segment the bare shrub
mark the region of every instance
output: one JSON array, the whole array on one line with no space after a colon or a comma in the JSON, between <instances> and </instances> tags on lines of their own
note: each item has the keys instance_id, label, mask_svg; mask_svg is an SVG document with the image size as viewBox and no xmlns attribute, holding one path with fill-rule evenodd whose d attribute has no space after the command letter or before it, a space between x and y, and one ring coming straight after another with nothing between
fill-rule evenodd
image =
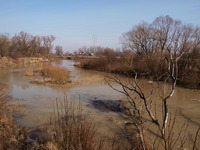
<instances>
[{"instance_id":1,"label":"bare shrub","mask_svg":"<svg viewBox=\"0 0 200 150\"><path fill-rule=\"evenodd\" d=\"M101 71L106 71L106 61L104 57L100 57L96 58L88 58L80 60L80 66L85 69L91 69Z\"/></svg>"},{"instance_id":2,"label":"bare shrub","mask_svg":"<svg viewBox=\"0 0 200 150\"><path fill-rule=\"evenodd\" d=\"M82 112L81 104L80 101L78 105L75 104L75 102L71 102L66 99L62 102L58 100L57 99L54 107L54 114L51 119L51 123L53 123L53 127L52 128L49 132L50 133L51 145L52 145L58 149L64 150L68 149L87 150L99 150L103 149L103 141L97 138L96 129L94 124L91 119L90 120L87 116L87 119Z\"/></svg>"},{"instance_id":3,"label":"bare shrub","mask_svg":"<svg viewBox=\"0 0 200 150\"><path fill-rule=\"evenodd\" d=\"M182 75L181 78L182 76L182 80L177 81L183 86L189 88L198 88L199 90L200 86L200 75L199 77L200 71L190 70L189 71L185 71Z\"/></svg>"},{"instance_id":4,"label":"bare shrub","mask_svg":"<svg viewBox=\"0 0 200 150\"><path fill-rule=\"evenodd\" d=\"M128 123L123 126L124 127L119 127L118 130L116 130L114 137L109 140L110 148L112 150L143 150L140 137L139 137L137 129L132 125ZM146 149L150 149L150 147L146 146Z\"/></svg>"}]
</instances>

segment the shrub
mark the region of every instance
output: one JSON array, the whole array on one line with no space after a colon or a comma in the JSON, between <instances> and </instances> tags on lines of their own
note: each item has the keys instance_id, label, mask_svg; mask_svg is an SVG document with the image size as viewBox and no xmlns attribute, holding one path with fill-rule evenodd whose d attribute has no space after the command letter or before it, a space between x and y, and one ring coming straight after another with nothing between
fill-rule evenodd
<instances>
[{"instance_id":1,"label":"shrub","mask_svg":"<svg viewBox=\"0 0 200 150\"><path fill-rule=\"evenodd\" d=\"M80 60L80 67L81 67L85 69L89 69L101 71L106 71L106 61L104 57L99 57L97 58L88 58Z\"/></svg>"},{"instance_id":2,"label":"shrub","mask_svg":"<svg viewBox=\"0 0 200 150\"><path fill-rule=\"evenodd\" d=\"M159 81L163 81L168 74L166 74L168 68L167 67L167 63L168 63L164 56L162 58L159 53L152 54L147 57L142 56L134 53L128 52L124 52L119 56L109 53L98 57L92 58L91 57L80 60L79 59L80 65L81 68L102 71L106 72L122 74L131 77L133 77L135 73L133 72L137 72L137 73L140 78L144 78ZM179 60L178 63L178 67L179 65L178 72L178 80L177 82L178 84L188 88L199 88L200 86L200 79L199 74L200 70L199 59L193 60L188 60L185 58Z\"/></svg>"},{"instance_id":3,"label":"shrub","mask_svg":"<svg viewBox=\"0 0 200 150\"><path fill-rule=\"evenodd\" d=\"M102 140L98 140L94 123L89 119L85 117L81 110L81 106L80 102L76 108L75 102L70 102L65 99L63 103L60 101L56 100L56 104L54 107L55 109L53 117L51 118L51 122L53 122L53 126L51 130L49 130L51 137L50 136L51 141L49 142L52 147L63 150L67 149L71 149L92 150L99 150L103 149Z\"/></svg>"}]
</instances>

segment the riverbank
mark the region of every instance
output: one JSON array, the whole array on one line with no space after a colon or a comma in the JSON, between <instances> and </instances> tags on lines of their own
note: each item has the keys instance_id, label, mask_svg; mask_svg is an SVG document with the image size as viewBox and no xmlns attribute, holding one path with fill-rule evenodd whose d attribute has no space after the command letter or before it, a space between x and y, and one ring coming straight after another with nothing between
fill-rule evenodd
<instances>
[{"instance_id":1,"label":"riverbank","mask_svg":"<svg viewBox=\"0 0 200 150\"><path fill-rule=\"evenodd\" d=\"M0 58L0 69L2 68L15 67L21 65L28 65L35 64L39 63L50 62L50 59L39 57L23 57L15 59L13 59L10 57L4 57Z\"/></svg>"},{"instance_id":2,"label":"riverbank","mask_svg":"<svg viewBox=\"0 0 200 150\"><path fill-rule=\"evenodd\" d=\"M115 57L109 56L102 56L98 57L92 57L76 59L75 62L76 60L75 66L83 69L90 70L95 70L103 72L118 74L128 77L133 78L135 77L135 73L137 73L137 77L141 79L145 79L153 81L165 81L167 77L168 78L166 74L167 72L167 66L165 62L162 61L164 60L159 60L159 58L150 58L149 62L147 62L141 58L142 59L136 58L129 58L130 56ZM190 89L200 89L200 70L198 69L198 65L194 67L196 69L188 69L181 66L183 62L180 62L178 71L177 84L178 86Z\"/></svg>"},{"instance_id":3,"label":"riverbank","mask_svg":"<svg viewBox=\"0 0 200 150\"><path fill-rule=\"evenodd\" d=\"M90 144L91 148L87 148L90 150L96 149L96 146L100 144L93 139L91 139L95 132L99 133L96 138L107 136L108 133L105 135L103 131L105 131L105 124L109 127L110 123L102 121L108 119L108 117L104 118L105 114L99 116L99 112L91 113L91 111L95 111L91 108L86 108L84 100L83 103L85 105L77 107L73 104L77 108L84 107L83 111L89 109L90 112L83 114L85 118L90 120L79 120L82 118L81 115L72 115L76 118L67 118L64 114L60 116L63 122L63 118L65 118L68 126L59 124L55 125L54 123L60 123L58 117L56 120L52 120L51 114L55 111L52 104L55 102L58 97L59 101L62 101L63 95L68 91L68 87L75 87L77 86L83 88L99 83L103 83L104 79L102 75L98 75L93 72L93 73L80 74L78 78L74 82L67 84L67 88L60 85L61 84L54 85L54 87L43 85L39 85L31 84L29 78L25 77L24 75L26 68L30 68L26 66L25 68L21 68L17 69L13 68L4 69L1 71L3 83L7 84L11 88L6 92L9 92L9 95L16 99L15 101L23 103L26 107L28 109L23 116L12 115L10 116L13 121L8 123L14 128L5 131L5 135L2 139L0 144L3 149L13 149L13 147L16 149L29 149L33 148L42 149L65 149L67 147L62 140L61 133L60 135L61 130L66 133L67 138L74 139L74 146L78 146L84 144ZM62 126L65 128L61 129L49 128L48 123L54 126ZM98 94L93 92L97 92L102 90L96 90L93 88L89 91L94 94L94 96ZM75 96L82 95L81 91L75 93ZM91 121L94 117L99 123ZM66 129L71 128L70 132L71 131L75 131L69 133ZM83 140L81 144L78 144L80 139ZM16 105L16 109L23 110ZM95 125L98 125L98 132L97 132ZM71 102L71 99L68 103L71 108ZM62 88L63 92L61 94L59 90ZM64 112L70 112L70 108ZM62 148L60 144L64 145L66 147ZM74 134L77 130L80 133ZM6 143L2 140L6 138ZM46 135L47 128L48 130L48 135ZM52 134L56 132L57 135ZM45 133L45 137L39 135L44 135ZM47 122L51 120L51 123ZM88 133L85 136L84 133ZM100 138L100 140L97 141L102 142ZM17 122L14 121L16 118ZM85 98L86 95L82 97ZM74 112L75 109L72 108ZM59 62L56 62L57 65ZM12 141L9 139L12 138ZM10 108L10 106L6 108ZM95 131L93 132L93 128ZM92 134L90 137L90 133Z\"/></svg>"}]
</instances>

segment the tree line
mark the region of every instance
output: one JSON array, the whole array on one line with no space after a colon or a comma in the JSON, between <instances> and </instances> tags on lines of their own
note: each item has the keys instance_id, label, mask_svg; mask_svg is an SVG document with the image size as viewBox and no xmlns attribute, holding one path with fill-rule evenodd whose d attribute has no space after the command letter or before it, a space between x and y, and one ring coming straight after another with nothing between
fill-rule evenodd
<instances>
[{"instance_id":1,"label":"tree line","mask_svg":"<svg viewBox=\"0 0 200 150\"><path fill-rule=\"evenodd\" d=\"M1 57L8 56L15 58L16 57L22 57L41 56L48 56L50 53L53 47L53 45L52 44L55 39L55 36L52 35L42 36L35 35L35 36L25 32L20 32L20 33L15 35L11 37L7 34L1 34L0 37L0 55Z\"/></svg>"},{"instance_id":2,"label":"tree line","mask_svg":"<svg viewBox=\"0 0 200 150\"><path fill-rule=\"evenodd\" d=\"M125 98L122 102L122 107L127 120L125 124L124 135L131 146L127 149L139 149L143 150L150 149L163 149L167 150L178 149L184 149L191 140L191 148L196 150L199 143L199 139L198 139L200 128L197 124L196 132L192 133L194 136L187 136L190 134L188 128L189 124L186 123L180 124L177 111L174 113L168 104L174 94L177 83L180 85L191 88L200 88L200 27L181 23L181 21L172 18L168 16L159 16L151 23L144 23L144 22L134 26L131 30L123 34L121 40L122 38L123 47L122 51L114 51L113 49L105 48L100 49L96 55L99 57L87 58L83 58L80 62L80 67L87 69L92 69L114 73L120 73L129 77L123 79L115 74L108 74L105 76L105 80L112 89L122 94ZM153 81L148 82L140 80L142 78L153 80ZM89 51L90 49L83 48L79 51ZM176 127L180 127L180 130L176 131ZM148 136L152 134L155 136Z\"/></svg>"},{"instance_id":3,"label":"tree line","mask_svg":"<svg viewBox=\"0 0 200 150\"><path fill-rule=\"evenodd\" d=\"M82 53L86 54L90 52L95 52L95 56L98 56L98 59L82 60L82 67L88 69L96 69L102 71L124 74L129 76L134 75L134 72L137 72L138 76L145 78L149 78L152 80L162 81L165 80L167 69L168 71L169 65L167 64L172 64L177 66L177 83L185 87L194 88L199 88L200 86L200 27L182 23L181 21L174 19L169 16L160 16L155 19L152 23L147 23L143 22L136 25L129 31L125 33L121 36L122 46L122 50L116 50L109 48L98 47L94 48L94 47L89 48L83 47L79 49L78 53ZM172 68L174 66L169 66Z\"/></svg>"},{"instance_id":4,"label":"tree line","mask_svg":"<svg viewBox=\"0 0 200 150\"><path fill-rule=\"evenodd\" d=\"M191 84L198 84L195 86L200 86L200 76L199 78L200 70L200 27L187 24L183 24L180 20L176 20L168 16L160 16L155 19L152 23L141 23L135 26L129 31L123 34L122 38L124 49L132 51L135 55L131 58L131 62L133 62L132 66L135 66L136 71L141 72L146 72L150 76L157 80L163 80L164 74L168 68L168 64L172 61L176 61L177 65L177 82L181 82L181 83L186 85Z\"/></svg>"}]
</instances>

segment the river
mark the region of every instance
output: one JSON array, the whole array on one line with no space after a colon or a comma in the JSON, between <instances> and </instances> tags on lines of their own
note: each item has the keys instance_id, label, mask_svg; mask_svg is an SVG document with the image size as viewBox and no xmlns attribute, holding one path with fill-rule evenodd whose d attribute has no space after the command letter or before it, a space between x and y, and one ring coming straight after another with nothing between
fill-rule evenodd
<instances>
[{"instance_id":1,"label":"river","mask_svg":"<svg viewBox=\"0 0 200 150\"><path fill-rule=\"evenodd\" d=\"M36 127L48 123L49 119L53 112L53 104L56 99L63 99L65 95L69 100L77 101L78 100L82 101L83 111L93 119L97 126L98 132L103 134L103 132L112 130L116 123L120 124L122 121L119 114L112 112L106 112L98 110L91 106L90 102L88 101L97 99L104 100L119 100L124 96L113 90L105 83L104 79L105 73L94 71L80 69L73 66L74 62L70 60L60 60L62 61L52 63L53 65L65 67L71 71L71 76L72 84L69 86L51 86L39 85L30 83L30 78L24 76L25 67L10 69L2 69L0 73L0 82L4 83L8 88L8 93L13 99L21 104L25 105L27 109L22 116L16 118L16 123L21 126L28 127ZM200 90L194 90L177 87L173 97L169 102L170 110L177 110L177 115L180 121L180 124L184 122L184 120L188 120L189 124L189 128L190 134L194 134L200 124ZM31 66L34 68L37 66Z\"/></svg>"}]
</instances>

